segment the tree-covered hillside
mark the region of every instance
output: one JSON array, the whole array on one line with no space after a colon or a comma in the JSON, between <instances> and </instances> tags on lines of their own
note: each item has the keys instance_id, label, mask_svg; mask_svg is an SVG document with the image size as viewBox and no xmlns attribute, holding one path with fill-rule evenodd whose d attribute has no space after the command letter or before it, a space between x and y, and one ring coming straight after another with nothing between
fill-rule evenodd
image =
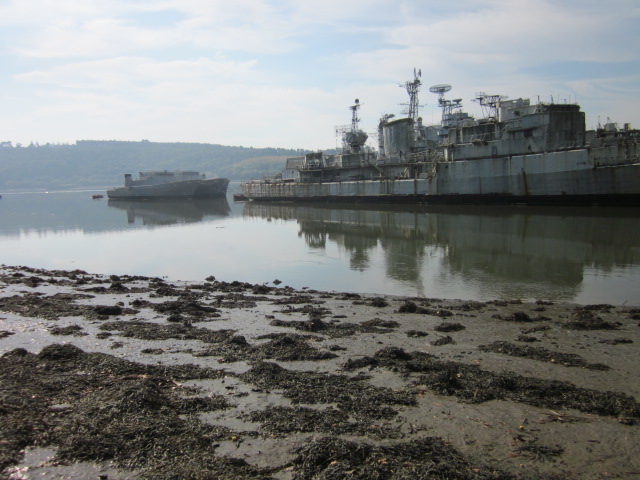
<instances>
[{"instance_id":1,"label":"tree-covered hillside","mask_svg":"<svg viewBox=\"0 0 640 480\"><path fill-rule=\"evenodd\" d=\"M284 167L286 158L303 154L300 150L273 148L253 148L191 143L162 143L145 141L135 142L111 141L77 141L75 145L32 145L25 147L13 147L5 143L0 149L0 190L15 190L29 188L45 188L49 189L85 186L121 186L125 172L137 176L138 171L163 169L172 170L196 170L210 177L218 176L242 181L275 174Z\"/></svg>"}]
</instances>

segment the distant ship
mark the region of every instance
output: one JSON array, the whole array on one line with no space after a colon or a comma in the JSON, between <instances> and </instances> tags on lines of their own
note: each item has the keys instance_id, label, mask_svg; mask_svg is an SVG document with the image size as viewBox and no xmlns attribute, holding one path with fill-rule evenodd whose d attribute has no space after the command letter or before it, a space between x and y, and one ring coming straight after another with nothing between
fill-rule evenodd
<instances>
[{"instance_id":1,"label":"distant ship","mask_svg":"<svg viewBox=\"0 0 640 480\"><path fill-rule=\"evenodd\" d=\"M225 178L217 178L207 179L204 174L194 171L147 171L139 173L139 179L133 180L131 174L125 174L125 186L109 189L107 193L109 199L145 199L168 198L201 198L226 196L229 180Z\"/></svg>"},{"instance_id":2,"label":"distant ship","mask_svg":"<svg viewBox=\"0 0 640 480\"><path fill-rule=\"evenodd\" d=\"M640 204L640 167L639 154L640 132L625 124L622 128L610 121L594 130L586 131L585 115L577 104L545 102L522 99L509 100L499 95L477 94L475 99L482 107L484 118L476 119L462 111L462 99L449 100L444 97L452 86L444 84L434 85L428 90L437 95L443 118L438 125L424 126L418 114L418 94L421 84L421 72L414 71L414 80L404 83L410 99L407 118L394 119L394 115L382 115L378 128L378 152L364 144L369 136L358 127L359 99L350 108L352 114L351 125L335 128L342 136L342 152L332 155L316 152L288 159L284 170L274 177L246 182L241 185L243 195L250 200L271 201L395 202L424 203L621 204Z\"/></svg>"}]
</instances>

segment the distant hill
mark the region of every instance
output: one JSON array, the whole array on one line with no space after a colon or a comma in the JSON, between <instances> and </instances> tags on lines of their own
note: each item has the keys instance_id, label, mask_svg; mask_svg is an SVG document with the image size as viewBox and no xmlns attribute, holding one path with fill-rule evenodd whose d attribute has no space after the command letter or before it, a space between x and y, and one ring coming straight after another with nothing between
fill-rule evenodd
<instances>
[{"instance_id":1,"label":"distant hill","mask_svg":"<svg viewBox=\"0 0 640 480\"><path fill-rule=\"evenodd\" d=\"M135 142L82 140L73 145L63 144L32 145L15 147L6 142L0 148L0 191L33 188L70 188L82 186L121 186L125 172L137 176L137 172L144 170L165 169L170 170L183 169L196 170L210 177L219 176L241 181L276 174L284 167L286 158L304 154L302 150L275 148L254 148L195 143L164 143L144 141Z\"/></svg>"}]
</instances>

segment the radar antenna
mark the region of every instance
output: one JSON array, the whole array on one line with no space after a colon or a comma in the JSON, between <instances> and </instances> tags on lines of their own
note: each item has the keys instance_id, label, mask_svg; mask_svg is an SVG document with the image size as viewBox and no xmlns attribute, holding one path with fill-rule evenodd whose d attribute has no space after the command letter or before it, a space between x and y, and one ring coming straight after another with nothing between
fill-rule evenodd
<instances>
[{"instance_id":1,"label":"radar antenna","mask_svg":"<svg viewBox=\"0 0 640 480\"><path fill-rule=\"evenodd\" d=\"M429 90L431 93L435 93L439 95L438 101L440 105L441 104L442 104L444 100L444 94L452 89L452 86L447 84L438 84L430 87Z\"/></svg>"},{"instance_id":2,"label":"radar antenna","mask_svg":"<svg viewBox=\"0 0 640 480\"><path fill-rule=\"evenodd\" d=\"M438 84L430 87L429 90L432 93L438 94L438 103L442 109L442 124L444 125L449 117L450 118L454 110L462 108L461 103L462 99L458 99L450 100L445 99L444 94L452 89L451 85L447 84Z\"/></svg>"},{"instance_id":3,"label":"radar antenna","mask_svg":"<svg viewBox=\"0 0 640 480\"><path fill-rule=\"evenodd\" d=\"M420 89L421 83L420 76L421 78L421 68L416 72L415 67L413 71L414 75L414 81L408 81L403 84L398 85L401 87L404 87L409 95L410 100L408 105L409 107L408 111L402 113L407 113L409 118L413 119L415 123L419 116L418 110L421 105L419 105L418 97L418 93Z\"/></svg>"}]
</instances>

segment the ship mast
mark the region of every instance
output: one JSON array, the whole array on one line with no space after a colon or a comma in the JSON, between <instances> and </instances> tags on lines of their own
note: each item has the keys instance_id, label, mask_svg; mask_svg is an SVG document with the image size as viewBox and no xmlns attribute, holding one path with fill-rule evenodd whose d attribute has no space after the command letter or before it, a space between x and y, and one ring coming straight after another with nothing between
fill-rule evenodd
<instances>
[{"instance_id":1,"label":"ship mast","mask_svg":"<svg viewBox=\"0 0 640 480\"><path fill-rule=\"evenodd\" d=\"M452 117L454 110L462 107L461 103L462 99L447 100L444 96L445 93L451 90L451 85L445 84L438 84L430 87L429 91L438 95L438 103L442 109L442 118L441 123L444 127Z\"/></svg>"},{"instance_id":2,"label":"ship mast","mask_svg":"<svg viewBox=\"0 0 640 480\"><path fill-rule=\"evenodd\" d=\"M416 122L419 116L419 108L418 93L420 89L421 83L420 76L421 78L421 70L416 71L414 67L414 80L405 82L405 84L398 85L405 88L409 96L409 108L407 112L409 118L410 118Z\"/></svg>"},{"instance_id":3,"label":"ship mast","mask_svg":"<svg viewBox=\"0 0 640 480\"><path fill-rule=\"evenodd\" d=\"M354 105L350 106L349 108L352 112L352 116L351 131L354 132L358 130L358 124L360 120L357 115L357 112L360 107L360 103L358 99L356 97Z\"/></svg>"},{"instance_id":4,"label":"ship mast","mask_svg":"<svg viewBox=\"0 0 640 480\"><path fill-rule=\"evenodd\" d=\"M357 112L361 106L359 99L356 98L354 104L348 108L352 111L351 125L336 126L336 135L341 135L343 144L343 151L347 152L356 153L361 151L368 137L366 133L359 129L359 118Z\"/></svg>"}]
</instances>

